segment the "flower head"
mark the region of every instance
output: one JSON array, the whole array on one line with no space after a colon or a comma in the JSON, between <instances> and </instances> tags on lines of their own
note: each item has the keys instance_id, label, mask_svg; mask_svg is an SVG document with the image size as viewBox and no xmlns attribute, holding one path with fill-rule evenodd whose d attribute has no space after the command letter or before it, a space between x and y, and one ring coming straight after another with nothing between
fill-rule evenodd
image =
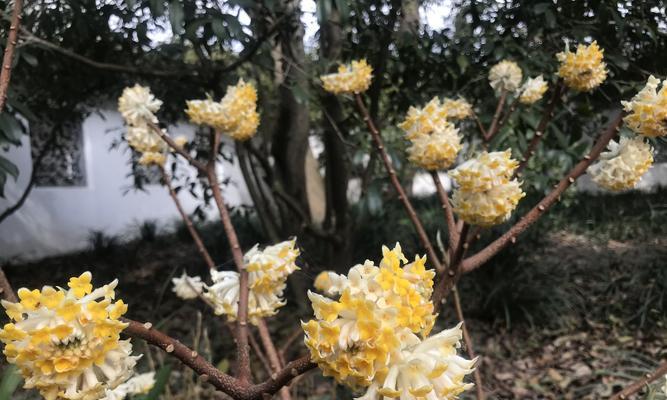
<instances>
[{"instance_id":1,"label":"flower head","mask_svg":"<svg viewBox=\"0 0 667 400\"><path fill-rule=\"evenodd\" d=\"M520 93L519 101L524 104L532 104L538 101L542 98L548 87L547 82L544 81L542 75L540 75L535 78L530 78L525 82L521 88Z\"/></svg>"},{"instance_id":2,"label":"flower head","mask_svg":"<svg viewBox=\"0 0 667 400\"><path fill-rule=\"evenodd\" d=\"M105 392L105 397L101 400L124 400L129 395L134 395L147 394L152 389L155 384L155 372L150 372L137 375L131 378L126 382L118 386L112 390L107 389Z\"/></svg>"},{"instance_id":3,"label":"flower head","mask_svg":"<svg viewBox=\"0 0 667 400\"><path fill-rule=\"evenodd\" d=\"M451 124L447 124L440 127L430 134L417 136L411 140L412 144L408 149L408 157L411 162L427 170L436 170L449 168L455 161L458 153L461 149L461 139L458 133L458 129Z\"/></svg>"},{"instance_id":4,"label":"flower head","mask_svg":"<svg viewBox=\"0 0 667 400\"><path fill-rule=\"evenodd\" d=\"M345 93L360 93L366 91L370 85L372 78L372 67L367 63L365 59L353 61L348 65L339 65L338 72L321 76L320 78L326 91L336 94Z\"/></svg>"},{"instance_id":5,"label":"flower head","mask_svg":"<svg viewBox=\"0 0 667 400\"><path fill-rule=\"evenodd\" d=\"M274 315L285 303L282 297L287 277L298 268L295 262L299 253L295 239L275 244L260 251L257 245L244 255L244 262L249 274L249 300L248 305L250 322L256 324L260 318ZM230 320L235 320L238 315L239 283L239 273L234 271L212 271L211 276L214 283L210 286L204 286L205 290L204 296L214 304L216 313L220 315L227 315Z\"/></svg>"},{"instance_id":6,"label":"flower head","mask_svg":"<svg viewBox=\"0 0 667 400\"><path fill-rule=\"evenodd\" d=\"M440 399L452 398L470 386L462 382L463 375L471 372L474 362L464 360L456 355L456 348L460 346L461 332L459 327L427 338L435 321L431 299L434 272L425 267L426 257L418 257L409 264L398 243L393 250L383 246L383 257L378 267L371 261L352 267L347 275L338 275L331 272L320 274L318 286L324 286L330 298L309 292L316 319L301 324L306 334L305 341L313 359L326 375L332 376L338 381L354 388L367 387L367 393L362 399L382 399L384 395L390 397Z\"/></svg>"},{"instance_id":7,"label":"flower head","mask_svg":"<svg viewBox=\"0 0 667 400\"><path fill-rule=\"evenodd\" d=\"M557 74L562 78L567 86L578 91L587 92L596 88L606 79L607 75L606 65L603 60L603 51L598 45L596 41L587 46L582 44L577 45L576 53L571 52L567 43L565 51L557 54L556 57L561 63Z\"/></svg>"},{"instance_id":8,"label":"flower head","mask_svg":"<svg viewBox=\"0 0 667 400\"><path fill-rule=\"evenodd\" d=\"M660 90L658 90L661 81L653 76L650 76L645 87L630 101L626 101L622 102L625 110L630 113L623 119L633 131L641 135L652 137L667 136L667 80L663 81Z\"/></svg>"},{"instance_id":9,"label":"flower head","mask_svg":"<svg viewBox=\"0 0 667 400\"><path fill-rule=\"evenodd\" d=\"M188 276L184 271L181 277L175 278L172 279L173 286L172 291L179 297L183 299L193 299L198 297L203 291L204 283L199 276L192 277Z\"/></svg>"},{"instance_id":10,"label":"flower head","mask_svg":"<svg viewBox=\"0 0 667 400\"><path fill-rule=\"evenodd\" d=\"M129 340L122 341L119 337L120 333L127 325L118 319L128 310L122 300L114 301L117 281L93 290L90 271L79 276L69 280L69 290L45 286L40 290L30 290L23 288L18 291L20 301L16 303L1 301L11 320L0 332L0 339L5 345L4 353L9 362L18 366L25 381L25 388L36 388L47 400L76 399L96 400L102 398L107 390L113 390L127 380L132 374L137 357L131 355L132 347Z\"/></svg>"},{"instance_id":11,"label":"flower head","mask_svg":"<svg viewBox=\"0 0 667 400\"><path fill-rule=\"evenodd\" d=\"M124 89L121 96L118 100L118 107L119 111L128 124L135 125L140 125L148 122L157 123L157 118L154 113L158 111L162 104L162 101L158 99L151 93L149 88L137 84L132 87L128 87Z\"/></svg>"},{"instance_id":12,"label":"flower head","mask_svg":"<svg viewBox=\"0 0 667 400\"><path fill-rule=\"evenodd\" d=\"M259 123L259 115L256 109L257 93L253 85L245 82L241 79L235 86L230 86L221 101L217 102L210 99L202 100L191 100L187 102L186 112L193 123L210 126L225 133L235 140L242 141L248 140L256 134Z\"/></svg>"},{"instance_id":13,"label":"flower head","mask_svg":"<svg viewBox=\"0 0 667 400\"><path fill-rule=\"evenodd\" d=\"M492 67L489 72L489 79L491 87L498 93L502 92L503 90L511 93L517 90L521 84L522 77L522 73L521 69L515 61L503 60Z\"/></svg>"},{"instance_id":14,"label":"flower head","mask_svg":"<svg viewBox=\"0 0 667 400\"><path fill-rule=\"evenodd\" d=\"M608 151L601 154L599 162L589 167L588 172L591 176L592 180L601 186L609 190L616 191L626 190L634 188L641 178L647 171L653 163L652 147L640 137L629 139L623 136L619 142L611 141L607 148Z\"/></svg>"},{"instance_id":15,"label":"flower head","mask_svg":"<svg viewBox=\"0 0 667 400\"><path fill-rule=\"evenodd\" d=\"M503 222L508 219L521 198L525 196L517 179L512 179L513 174L518 166L518 162L511 158L511 151L507 150L503 152L484 152L476 158L468 160L449 173L450 177L457 183L458 187L454 192L452 199L452 204L455 212L465 221L471 224L482 226L492 226Z\"/></svg>"},{"instance_id":16,"label":"flower head","mask_svg":"<svg viewBox=\"0 0 667 400\"><path fill-rule=\"evenodd\" d=\"M442 106L448 119L459 120L467 118L472 115L472 106L465 99L459 98L460 99L443 98Z\"/></svg>"}]
</instances>

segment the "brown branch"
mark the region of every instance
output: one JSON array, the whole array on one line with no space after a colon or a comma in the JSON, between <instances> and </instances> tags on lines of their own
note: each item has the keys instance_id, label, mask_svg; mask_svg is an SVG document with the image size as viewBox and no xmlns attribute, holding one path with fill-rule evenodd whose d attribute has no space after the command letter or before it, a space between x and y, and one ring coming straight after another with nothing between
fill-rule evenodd
<instances>
[{"instance_id":1,"label":"brown branch","mask_svg":"<svg viewBox=\"0 0 667 400\"><path fill-rule=\"evenodd\" d=\"M501 92L499 100L491 123L489 129L488 127L487 133L484 137L484 142L488 143L497 133L499 129L499 125L498 125L501 114L507 98L508 92L504 88Z\"/></svg>"},{"instance_id":2,"label":"brown branch","mask_svg":"<svg viewBox=\"0 0 667 400\"><path fill-rule=\"evenodd\" d=\"M397 176L392 164L392 162L387 153L379 131L371 118L360 94L355 94L356 103L361 114L370 132L376 148L382 159L386 170L394 187L398 194L398 196L415 228L422 244L426 251L429 258L437 271L441 272L444 270L423 226Z\"/></svg>"},{"instance_id":3,"label":"brown branch","mask_svg":"<svg viewBox=\"0 0 667 400\"><path fill-rule=\"evenodd\" d=\"M250 388L249 399L263 399L262 395L270 395L275 393L290 382L294 378L318 366L310 361L310 356L304 356L289 363L279 372L270 379L260 384L251 386Z\"/></svg>"},{"instance_id":4,"label":"brown branch","mask_svg":"<svg viewBox=\"0 0 667 400\"><path fill-rule=\"evenodd\" d=\"M580 176L585 173L590 164L599 156L611 139L615 136L622 121L623 114L620 111L601 136L588 154L576 165L569 172L555 187L555 188L503 235L488 245L482 250L476 254L464 260L462 264L462 272L467 273L477 268L482 265L510 243L516 241L516 237L529 227L546 212L546 210L556 202L564 191Z\"/></svg>"},{"instance_id":5,"label":"brown branch","mask_svg":"<svg viewBox=\"0 0 667 400\"><path fill-rule=\"evenodd\" d=\"M170 195L175 204L178 211L195 243L197 249L202 256L209 269L215 269L215 264L205 246L200 236L189 217L183 208L178 196L171 183L171 179L163 166L160 166L159 169L165 185L168 189Z\"/></svg>"},{"instance_id":6,"label":"brown branch","mask_svg":"<svg viewBox=\"0 0 667 400\"><path fill-rule=\"evenodd\" d=\"M215 155L211 162L206 165L206 173L220 216L231 250L234 261L239 272L239 294L237 328L237 355L238 377L242 382L246 383L250 381L250 365L247 320L248 322L248 297L249 293L248 280L248 272L243 263L243 254L225 202L220 188L215 169ZM211 151L215 151L212 147Z\"/></svg>"},{"instance_id":7,"label":"brown branch","mask_svg":"<svg viewBox=\"0 0 667 400\"><path fill-rule=\"evenodd\" d=\"M667 362L663 362L656 370L651 373L644 376L611 397L610 400L626 400L630 396L638 392L643 388L652 382L663 377L667 374Z\"/></svg>"},{"instance_id":8,"label":"brown branch","mask_svg":"<svg viewBox=\"0 0 667 400\"><path fill-rule=\"evenodd\" d=\"M543 113L542 117L528 146L522 157L519 165L515 172L515 176L519 174L526 166L529 160L535 152L546 131L547 126L554 114L554 110L560 101L565 91L565 87L560 79L555 87L551 98Z\"/></svg>"},{"instance_id":9,"label":"brown branch","mask_svg":"<svg viewBox=\"0 0 667 400\"><path fill-rule=\"evenodd\" d=\"M472 361L476 356L473 346L472 339L467 328L467 324L464 318L460 297L456 285L452 289L456 314L460 322L463 322L462 329L463 337L468 355ZM484 400L485 397L482 385L481 375L479 371L479 367L480 361L478 361L473 374L474 376L477 400Z\"/></svg>"},{"instance_id":10,"label":"brown branch","mask_svg":"<svg viewBox=\"0 0 667 400\"><path fill-rule=\"evenodd\" d=\"M472 116L475 121L478 128L481 134L483 139L487 136L487 132L477 114L471 109Z\"/></svg>"},{"instance_id":11,"label":"brown branch","mask_svg":"<svg viewBox=\"0 0 667 400\"><path fill-rule=\"evenodd\" d=\"M18 299L2 268L0 266L0 293L5 300L16 303Z\"/></svg>"},{"instance_id":12,"label":"brown branch","mask_svg":"<svg viewBox=\"0 0 667 400\"><path fill-rule=\"evenodd\" d=\"M169 146L174 152L182 156L188 163L194 167L199 171L203 173L207 173L207 168L205 164L193 158L185 148L177 145L175 141L156 124L152 123L148 123L152 130L159 135Z\"/></svg>"},{"instance_id":13,"label":"brown branch","mask_svg":"<svg viewBox=\"0 0 667 400\"><path fill-rule=\"evenodd\" d=\"M2 64L2 69L0 72L0 113L4 110L11 76L14 51L16 47L18 31L20 25L23 0L15 0L11 16L9 32L6 43Z\"/></svg>"},{"instance_id":14,"label":"brown branch","mask_svg":"<svg viewBox=\"0 0 667 400\"><path fill-rule=\"evenodd\" d=\"M270 364L257 340L252 332L248 334L249 342L254 353L260 360L268 376L269 376L275 372L271 368Z\"/></svg>"},{"instance_id":15,"label":"brown branch","mask_svg":"<svg viewBox=\"0 0 667 400\"><path fill-rule=\"evenodd\" d=\"M260 319L257 325L260 339L270 363L271 368L275 374L281 370L282 364L275 346L272 340L270 332L264 320ZM284 400L290 400L291 396L288 387L284 387L280 389L280 397Z\"/></svg>"},{"instance_id":16,"label":"brown branch","mask_svg":"<svg viewBox=\"0 0 667 400\"><path fill-rule=\"evenodd\" d=\"M448 229L449 237L449 248L454 249L458 240L458 233L456 228L456 224L454 215L453 210L446 191L445 191L437 171L430 171L432 177L441 203L444 210Z\"/></svg>"},{"instance_id":17,"label":"brown branch","mask_svg":"<svg viewBox=\"0 0 667 400\"><path fill-rule=\"evenodd\" d=\"M518 107L519 103L520 96L517 96L512 102L509 107L507 111L503 116L498 125L498 130L499 132L506 123L507 123L511 116Z\"/></svg>"},{"instance_id":18,"label":"brown branch","mask_svg":"<svg viewBox=\"0 0 667 400\"><path fill-rule=\"evenodd\" d=\"M241 384L240 381L222 372L208 362L200 355L175 339L157 330L153 329L149 323L143 324L136 321L124 319L124 322L128 323L128 327L124 331L124 333L135 338L140 338L153 345L160 348L179 360L194 371L204 379L212 384L218 389L238 400L247 398L248 387Z\"/></svg>"},{"instance_id":19,"label":"brown branch","mask_svg":"<svg viewBox=\"0 0 667 400\"><path fill-rule=\"evenodd\" d=\"M450 266L446 274L442 275L436 285L432 295L432 301L434 305L434 312L438 313L444 300L459 279L462 273L462 261L464 253L467 249L465 245L465 238L467 237L470 225L464 222L458 235L459 239L453 249L450 249Z\"/></svg>"}]
</instances>

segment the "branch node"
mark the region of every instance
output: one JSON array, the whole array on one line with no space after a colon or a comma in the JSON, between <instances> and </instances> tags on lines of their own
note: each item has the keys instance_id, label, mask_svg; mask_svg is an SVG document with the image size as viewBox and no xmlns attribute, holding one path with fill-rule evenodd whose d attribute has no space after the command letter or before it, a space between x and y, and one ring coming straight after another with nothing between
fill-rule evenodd
<instances>
[{"instance_id":1,"label":"branch node","mask_svg":"<svg viewBox=\"0 0 667 400\"><path fill-rule=\"evenodd\" d=\"M538 207L538 208L540 211L544 211L545 209L544 205L540 204Z\"/></svg>"},{"instance_id":2,"label":"branch node","mask_svg":"<svg viewBox=\"0 0 667 400\"><path fill-rule=\"evenodd\" d=\"M166 352L168 353L172 353L175 349L174 345L173 344L169 344L165 349Z\"/></svg>"},{"instance_id":3,"label":"branch node","mask_svg":"<svg viewBox=\"0 0 667 400\"><path fill-rule=\"evenodd\" d=\"M572 177L569 177L568 180L572 185L575 181L576 180Z\"/></svg>"},{"instance_id":4,"label":"branch node","mask_svg":"<svg viewBox=\"0 0 667 400\"><path fill-rule=\"evenodd\" d=\"M194 358L196 358L198 356L198 352L193 350L191 353L191 357Z\"/></svg>"},{"instance_id":5,"label":"branch node","mask_svg":"<svg viewBox=\"0 0 667 400\"><path fill-rule=\"evenodd\" d=\"M143 324L144 328L148 330L150 330L152 327L153 326L151 322L147 322Z\"/></svg>"}]
</instances>

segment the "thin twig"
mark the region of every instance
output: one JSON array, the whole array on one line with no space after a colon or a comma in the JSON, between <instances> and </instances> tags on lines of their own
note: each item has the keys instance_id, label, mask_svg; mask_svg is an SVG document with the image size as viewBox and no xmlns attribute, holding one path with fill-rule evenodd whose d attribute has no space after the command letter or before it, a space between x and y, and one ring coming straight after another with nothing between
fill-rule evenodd
<instances>
[{"instance_id":1,"label":"thin twig","mask_svg":"<svg viewBox=\"0 0 667 400\"><path fill-rule=\"evenodd\" d=\"M615 394L610 400L626 400L630 396L638 392L652 382L663 377L667 374L667 362L663 362L656 370L651 373L646 375L640 379L634 382L625 388L621 391Z\"/></svg>"},{"instance_id":2,"label":"thin twig","mask_svg":"<svg viewBox=\"0 0 667 400\"><path fill-rule=\"evenodd\" d=\"M279 356L274 343L272 341L270 332L264 320L260 319L258 322L257 326L261 342L269 360L271 368L275 374L279 372L282 366ZM284 387L280 389L280 396L282 400L290 400L291 396L288 387Z\"/></svg>"},{"instance_id":3,"label":"thin twig","mask_svg":"<svg viewBox=\"0 0 667 400\"><path fill-rule=\"evenodd\" d=\"M200 236L189 217L183 208L178 196L171 183L171 179L163 166L160 166L159 169L166 187L167 187L170 195L175 204L178 211L195 243L197 249L202 256L209 269L215 269L215 264L205 246Z\"/></svg>"},{"instance_id":4,"label":"thin twig","mask_svg":"<svg viewBox=\"0 0 667 400\"><path fill-rule=\"evenodd\" d=\"M467 249L466 244L464 239L467 237L470 225L464 222L458 235L458 240L453 249L450 249L450 266L447 271L447 273L442 275L436 285L432 295L432 301L434 305L434 312L438 313L445 299L452 288L458 281L462 273L462 262L463 256Z\"/></svg>"},{"instance_id":5,"label":"thin twig","mask_svg":"<svg viewBox=\"0 0 667 400\"><path fill-rule=\"evenodd\" d=\"M463 321L462 329L463 337L468 355L472 361L476 356L473 346L473 343L467 327L469 325L465 322L459 294L456 285L452 289L452 290L457 317L461 323ZM480 361L478 360L473 374L476 388L476 395L478 400L484 400L485 397L482 385L481 375L479 369Z\"/></svg>"},{"instance_id":6,"label":"thin twig","mask_svg":"<svg viewBox=\"0 0 667 400\"><path fill-rule=\"evenodd\" d=\"M501 92L499 100L491 123L489 129L488 127L487 133L484 137L484 142L487 143L496 135L499 129L499 124L498 126L499 121L503 108L505 104L508 93L504 88Z\"/></svg>"},{"instance_id":7,"label":"thin twig","mask_svg":"<svg viewBox=\"0 0 667 400\"><path fill-rule=\"evenodd\" d=\"M5 300L16 303L18 299L2 268L0 266L0 293Z\"/></svg>"},{"instance_id":8,"label":"thin twig","mask_svg":"<svg viewBox=\"0 0 667 400\"><path fill-rule=\"evenodd\" d=\"M262 350L262 348L257 341L254 334L251 332L248 337L249 337L249 342L254 353L260 360L268 376L272 375L275 371L271 368L271 364Z\"/></svg>"},{"instance_id":9,"label":"thin twig","mask_svg":"<svg viewBox=\"0 0 667 400\"><path fill-rule=\"evenodd\" d=\"M11 76L14 51L16 47L18 31L20 25L23 0L15 0L14 2L8 35L2 62L2 71L0 71L0 112L4 111Z\"/></svg>"},{"instance_id":10,"label":"thin twig","mask_svg":"<svg viewBox=\"0 0 667 400\"><path fill-rule=\"evenodd\" d=\"M472 116L475 121L478 128L482 136L482 138L485 138L487 136L487 132L478 116L474 111L475 110L471 110Z\"/></svg>"},{"instance_id":11,"label":"thin twig","mask_svg":"<svg viewBox=\"0 0 667 400\"><path fill-rule=\"evenodd\" d=\"M427 253L428 257L438 273L444 270L423 226L397 176L396 172L393 167L392 162L387 153L379 131L371 118L362 98L359 94L355 94L356 103L361 114L372 136L375 146L383 161L386 170L394 187L398 194L399 199L405 208L408 215L416 230L421 242Z\"/></svg>"},{"instance_id":12,"label":"thin twig","mask_svg":"<svg viewBox=\"0 0 667 400\"><path fill-rule=\"evenodd\" d=\"M453 211L447 192L445 191L437 171L430 171L432 177L440 200L445 213L449 236L449 248L454 249L458 240L458 233L456 229L456 223Z\"/></svg>"},{"instance_id":13,"label":"thin twig","mask_svg":"<svg viewBox=\"0 0 667 400\"><path fill-rule=\"evenodd\" d=\"M520 96L518 96L511 102L509 107L507 111L503 116L498 125L498 130L499 132L502 128L508 121L516 109L518 108Z\"/></svg>"},{"instance_id":14,"label":"thin twig","mask_svg":"<svg viewBox=\"0 0 667 400\"><path fill-rule=\"evenodd\" d=\"M248 297L249 293L248 278L248 272L243 263L243 255L239 241L220 188L215 169L215 156L213 162L209 162L206 167L206 173L220 216L232 253L233 258L239 273L239 294L237 328L237 356L238 378L243 382L249 382L250 378L250 367L248 333ZM212 147L211 151L218 150ZM216 137L220 134L216 132Z\"/></svg>"},{"instance_id":15,"label":"thin twig","mask_svg":"<svg viewBox=\"0 0 667 400\"><path fill-rule=\"evenodd\" d=\"M193 158L187 151L184 147L180 146L165 132L156 124L152 123L148 123L152 130L159 135L170 147L174 152L180 155L191 165L201 172L206 174L207 169L205 164Z\"/></svg>"},{"instance_id":16,"label":"thin twig","mask_svg":"<svg viewBox=\"0 0 667 400\"><path fill-rule=\"evenodd\" d=\"M555 87L551 98L548 104L545 108L542 117L528 146L522 157L519 165L515 171L515 176L519 174L526 166L529 160L535 152L546 131L547 126L554 114L554 110L560 101L565 91L565 87L560 79Z\"/></svg>"},{"instance_id":17,"label":"thin twig","mask_svg":"<svg viewBox=\"0 0 667 400\"><path fill-rule=\"evenodd\" d=\"M542 216L559 198L564 191L580 176L585 173L587 169L593 161L597 159L609 142L615 136L622 121L623 114L620 111L601 136L588 154L576 165L569 172L555 187L552 191L505 233L478 253L464 260L462 264L462 272L467 273L481 266L510 243L515 242L517 236L523 232Z\"/></svg>"}]
</instances>

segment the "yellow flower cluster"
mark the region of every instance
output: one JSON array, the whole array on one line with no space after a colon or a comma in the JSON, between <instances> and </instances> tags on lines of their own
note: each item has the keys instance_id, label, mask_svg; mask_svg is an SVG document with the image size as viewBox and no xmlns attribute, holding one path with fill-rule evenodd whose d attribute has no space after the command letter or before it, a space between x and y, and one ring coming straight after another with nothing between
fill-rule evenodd
<instances>
[{"instance_id":1,"label":"yellow flower cluster","mask_svg":"<svg viewBox=\"0 0 667 400\"><path fill-rule=\"evenodd\" d=\"M482 226L490 226L499 224L507 220L518 203L525 195L520 186L520 182L516 179L512 179L515 170L518 166L518 162L511 158L511 149L503 152L484 152L476 158L468 160L449 173L450 177L457 183L458 187L454 192L452 199L454 211L465 221L471 224Z\"/></svg>"},{"instance_id":2,"label":"yellow flower cluster","mask_svg":"<svg viewBox=\"0 0 667 400\"><path fill-rule=\"evenodd\" d=\"M472 109L469 103L462 99L450 99L446 98L442 101L435 97L422 108L410 107L405 121L398 125L406 132L406 138L411 141L411 145L408 149L408 156L410 161L423 168L429 170L446 169L453 164L461 147L461 140L458 130L451 121L468 117L472 114Z\"/></svg>"},{"instance_id":3,"label":"yellow flower cluster","mask_svg":"<svg viewBox=\"0 0 667 400\"><path fill-rule=\"evenodd\" d=\"M251 84L245 82L241 79L236 85L228 88L224 97L218 102L211 99L187 101L187 107L186 112L193 123L210 126L228 135L234 140L243 141L250 139L256 134L259 123L259 115L256 108L257 94L255 87Z\"/></svg>"},{"instance_id":4,"label":"yellow flower cluster","mask_svg":"<svg viewBox=\"0 0 667 400\"><path fill-rule=\"evenodd\" d=\"M651 146L645 142L641 137L637 137L630 139L622 137L619 142L612 141L608 144L607 151L601 154L600 159L597 163L588 168L588 172L591 176L592 180L602 187L614 191L620 191L634 188L641 178L648 170L651 166L653 162L653 152Z\"/></svg>"},{"instance_id":5,"label":"yellow flower cluster","mask_svg":"<svg viewBox=\"0 0 667 400\"><path fill-rule=\"evenodd\" d=\"M19 303L1 301L11 321L0 332L0 340L5 344L4 353L11 364L16 364L25 380L25 388L35 388L48 400L95 400L103 398L107 392L112 391L129 379L133 372L137 357L131 355L132 347L129 340L121 341L118 334L127 326L118 319L128 310L122 300L114 301L117 281L93 290L90 271L79 276L70 278L67 290L45 286L40 291L23 288L18 291Z\"/></svg>"},{"instance_id":6,"label":"yellow flower cluster","mask_svg":"<svg viewBox=\"0 0 667 400\"><path fill-rule=\"evenodd\" d=\"M300 253L296 245L296 238L259 250L257 245L244 255L244 262L249 274L249 321L254 324L258 324L259 318L275 315L278 309L284 305L283 292L286 286L286 278L297 269L296 260ZM210 271L213 282L212 286L204 286L205 291L202 295L214 304L216 315L226 315L232 321L236 319L238 315L239 283L239 273L234 271Z\"/></svg>"},{"instance_id":7,"label":"yellow flower cluster","mask_svg":"<svg viewBox=\"0 0 667 400\"><path fill-rule=\"evenodd\" d=\"M606 65L603 60L603 51L598 45L596 41L587 46L580 44L577 47L576 53L570 52L568 43L564 52L558 53L556 56L560 63L558 74L564 81L567 86L575 90L585 92L590 91L596 88L606 79L607 75Z\"/></svg>"},{"instance_id":8,"label":"yellow flower cluster","mask_svg":"<svg viewBox=\"0 0 667 400\"><path fill-rule=\"evenodd\" d=\"M542 75L537 76L539 77L534 78L530 78L525 82L521 88L520 93L519 101L523 104L532 104L538 101L542 98L548 87L547 82L544 81Z\"/></svg>"},{"instance_id":9,"label":"yellow flower cluster","mask_svg":"<svg viewBox=\"0 0 667 400\"><path fill-rule=\"evenodd\" d=\"M418 136L411 140L411 145L407 150L409 160L415 164L427 170L436 170L449 168L455 161L457 155L461 148L461 141L458 129L453 126L453 124L449 124L428 135L424 135Z\"/></svg>"},{"instance_id":10,"label":"yellow flower cluster","mask_svg":"<svg viewBox=\"0 0 667 400\"><path fill-rule=\"evenodd\" d=\"M388 397L406 399L452 399L473 385L462 382L464 376L472 372L475 360L470 361L457 356L456 349L460 346L461 334L460 326L427 338L434 324L433 304L430 300L435 272L425 268L426 257L418 257L409 264L398 243L393 250L383 247L383 257L378 267L371 261L352 267L346 276L328 272L321 273L316 280L316 286L334 299L309 292L316 319L301 324L306 334L304 343L309 348L312 360L316 362L325 374L355 389L367 388L361 399L380 400Z\"/></svg>"},{"instance_id":11,"label":"yellow flower cluster","mask_svg":"<svg viewBox=\"0 0 667 400\"><path fill-rule=\"evenodd\" d=\"M650 137L658 137L667 135L667 80L663 81L660 90L657 89L661 82L653 76L650 76L645 87L629 102L626 101L622 102L625 110L630 113L623 119L632 130L638 134Z\"/></svg>"},{"instance_id":12,"label":"yellow flower cluster","mask_svg":"<svg viewBox=\"0 0 667 400\"><path fill-rule=\"evenodd\" d=\"M125 138L129 145L142 156L138 162L143 165L163 165L166 161L167 145L153 129L149 124L157 124L158 120L154 113L158 111L163 102L155 98L148 88L136 84L134 87L124 89L122 94L118 101L118 108L126 123L128 128Z\"/></svg>"},{"instance_id":13,"label":"yellow flower cluster","mask_svg":"<svg viewBox=\"0 0 667 400\"><path fill-rule=\"evenodd\" d=\"M345 93L360 93L366 91L370 86L372 78L372 68L364 58L360 60L353 61L348 65L339 65L338 72L321 76L320 78L323 83L324 89L328 92L336 94Z\"/></svg>"},{"instance_id":14,"label":"yellow flower cluster","mask_svg":"<svg viewBox=\"0 0 667 400\"><path fill-rule=\"evenodd\" d=\"M489 79L491 87L498 93L505 91L512 93L518 90L521 84L522 78L522 70L515 61L503 60L492 67L489 71Z\"/></svg>"}]
</instances>

